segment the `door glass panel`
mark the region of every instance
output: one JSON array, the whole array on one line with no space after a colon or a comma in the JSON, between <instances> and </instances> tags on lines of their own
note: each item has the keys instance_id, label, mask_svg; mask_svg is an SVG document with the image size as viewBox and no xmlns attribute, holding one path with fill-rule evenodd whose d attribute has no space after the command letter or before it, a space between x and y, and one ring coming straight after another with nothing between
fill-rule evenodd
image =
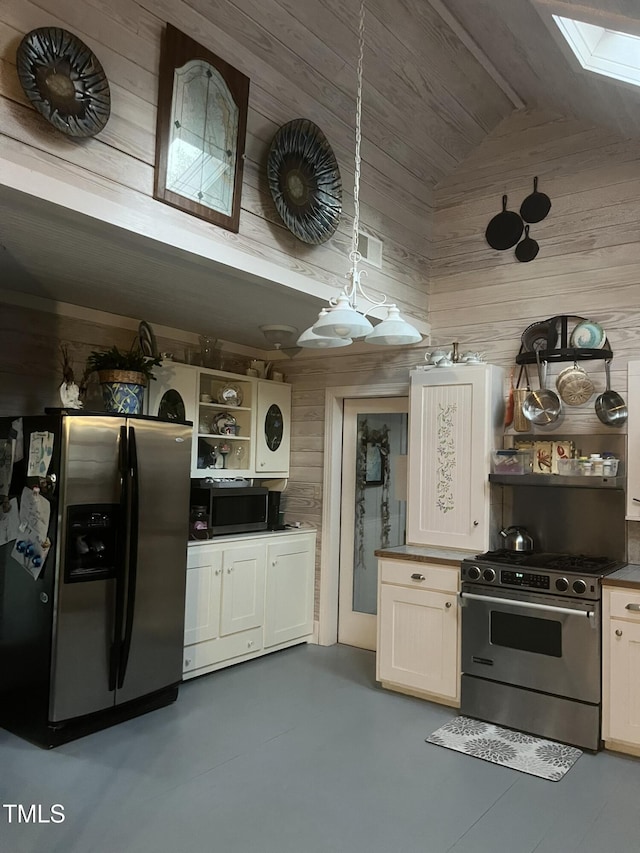
<instances>
[{"instance_id":1,"label":"door glass panel","mask_svg":"<svg viewBox=\"0 0 640 853\"><path fill-rule=\"evenodd\" d=\"M284 424L282 411L278 405L272 404L269 408L266 414L264 428L267 447L272 451L276 451L280 446L283 436L283 424Z\"/></svg>"},{"instance_id":2,"label":"door glass panel","mask_svg":"<svg viewBox=\"0 0 640 853\"><path fill-rule=\"evenodd\" d=\"M491 611L491 617L490 638L493 645L499 645L508 648L556 657L562 657L562 625L560 621L512 614L498 611Z\"/></svg>"},{"instance_id":3,"label":"door glass panel","mask_svg":"<svg viewBox=\"0 0 640 853\"><path fill-rule=\"evenodd\" d=\"M377 558L373 555L376 549L398 546L405 543L406 512L406 486L407 414L403 413L358 414L356 461L354 553L353 558L353 611L375 615L377 611Z\"/></svg>"}]
</instances>

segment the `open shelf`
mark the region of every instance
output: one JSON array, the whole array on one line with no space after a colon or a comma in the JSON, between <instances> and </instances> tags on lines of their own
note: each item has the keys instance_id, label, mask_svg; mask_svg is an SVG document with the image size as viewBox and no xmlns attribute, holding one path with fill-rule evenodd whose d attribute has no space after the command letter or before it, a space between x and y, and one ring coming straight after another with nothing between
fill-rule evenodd
<instances>
[{"instance_id":1,"label":"open shelf","mask_svg":"<svg viewBox=\"0 0 640 853\"><path fill-rule=\"evenodd\" d=\"M586 319L575 315L559 315L542 322L549 327L548 347L538 349L541 362L554 363L588 360L611 360L614 356L607 338L602 348L580 348L570 346L569 321L576 324ZM516 363L520 365L527 364L535 364L537 359L535 350L524 350L524 341L521 350L516 357Z\"/></svg>"},{"instance_id":2,"label":"open shelf","mask_svg":"<svg viewBox=\"0 0 640 853\"><path fill-rule=\"evenodd\" d=\"M625 476L607 477L578 475L580 476L568 476L553 474L542 474L534 473L520 475L514 474L489 474L489 481L496 484L515 486L549 486L555 488L569 487L576 488L607 489L625 489Z\"/></svg>"}]
</instances>

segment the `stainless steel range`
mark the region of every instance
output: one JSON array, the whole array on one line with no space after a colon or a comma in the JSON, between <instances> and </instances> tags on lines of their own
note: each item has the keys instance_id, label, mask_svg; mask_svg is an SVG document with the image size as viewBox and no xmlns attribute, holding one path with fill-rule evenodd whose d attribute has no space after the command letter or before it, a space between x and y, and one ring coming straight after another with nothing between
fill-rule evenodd
<instances>
[{"instance_id":1,"label":"stainless steel range","mask_svg":"<svg viewBox=\"0 0 640 853\"><path fill-rule=\"evenodd\" d=\"M522 553L500 550L465 559L461 564L462 636L462 664L461 713L501 725L593 750L600 748L601 672L601 578L624 564L605 557L591 557L552 553Z\"/></svg>"}]
</instances>

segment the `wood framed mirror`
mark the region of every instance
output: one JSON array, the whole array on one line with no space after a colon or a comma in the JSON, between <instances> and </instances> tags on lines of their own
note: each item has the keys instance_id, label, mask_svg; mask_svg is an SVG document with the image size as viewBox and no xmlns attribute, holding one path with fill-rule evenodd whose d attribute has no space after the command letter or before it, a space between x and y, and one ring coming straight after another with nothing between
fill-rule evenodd
<instances>
[{"instance_id":1,"label":"wood framed mirror","mask_svg":"<svg viewBox=\"0 0 640 853\"><path fill-rule=\"evenodd\" d=\"M154 198L233 232L239 232L239 223L249 86L249 78L168 23L161 51L157 120Z\"/></svg>"}]
</instances>

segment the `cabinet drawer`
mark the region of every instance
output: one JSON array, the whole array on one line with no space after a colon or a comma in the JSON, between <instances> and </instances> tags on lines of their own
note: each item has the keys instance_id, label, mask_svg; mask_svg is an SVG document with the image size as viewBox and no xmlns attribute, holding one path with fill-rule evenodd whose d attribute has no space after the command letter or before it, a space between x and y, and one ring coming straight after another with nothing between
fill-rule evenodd
<instances>
[{"instance_id":1,"label":"cabinet drawer","mask_svg":"<svg viewBox=\"0 0 640 853\"><path fill-rule=\"evenodd\" d=\"M443 566L435 564L402 560L396 560L380 559L379 564L380 582L419 588L425 588L447 592L457 592L458 588L460 568L453 566ZM412 578L412 575L418 575L418 578Z\"/></svg>"},{"instance_id":2,"label":"cabinet drawer","mask_svg":"<svg viewBox=\"0 0 640 853\"><path fill-rule=\"evenodd\" d=\"M610 616L616 618L621 618L630 619L640 622L640 591L617 589L608 590L610 605ZM632 610L627 607L631 605Z\"/></svg>"},{"instance_id":3,"label":"cabinet drawer","mask_svg":"<svg viewBox=\"0 0 640 853\"><path fill-rule=\"evenodd\" d=\"M183 658L183 672L187 672L261 650L263 646L263 637L262 626L251 630L245 631L226 637L222 637L185 647Z\"/></svg>"}]
</instances>

